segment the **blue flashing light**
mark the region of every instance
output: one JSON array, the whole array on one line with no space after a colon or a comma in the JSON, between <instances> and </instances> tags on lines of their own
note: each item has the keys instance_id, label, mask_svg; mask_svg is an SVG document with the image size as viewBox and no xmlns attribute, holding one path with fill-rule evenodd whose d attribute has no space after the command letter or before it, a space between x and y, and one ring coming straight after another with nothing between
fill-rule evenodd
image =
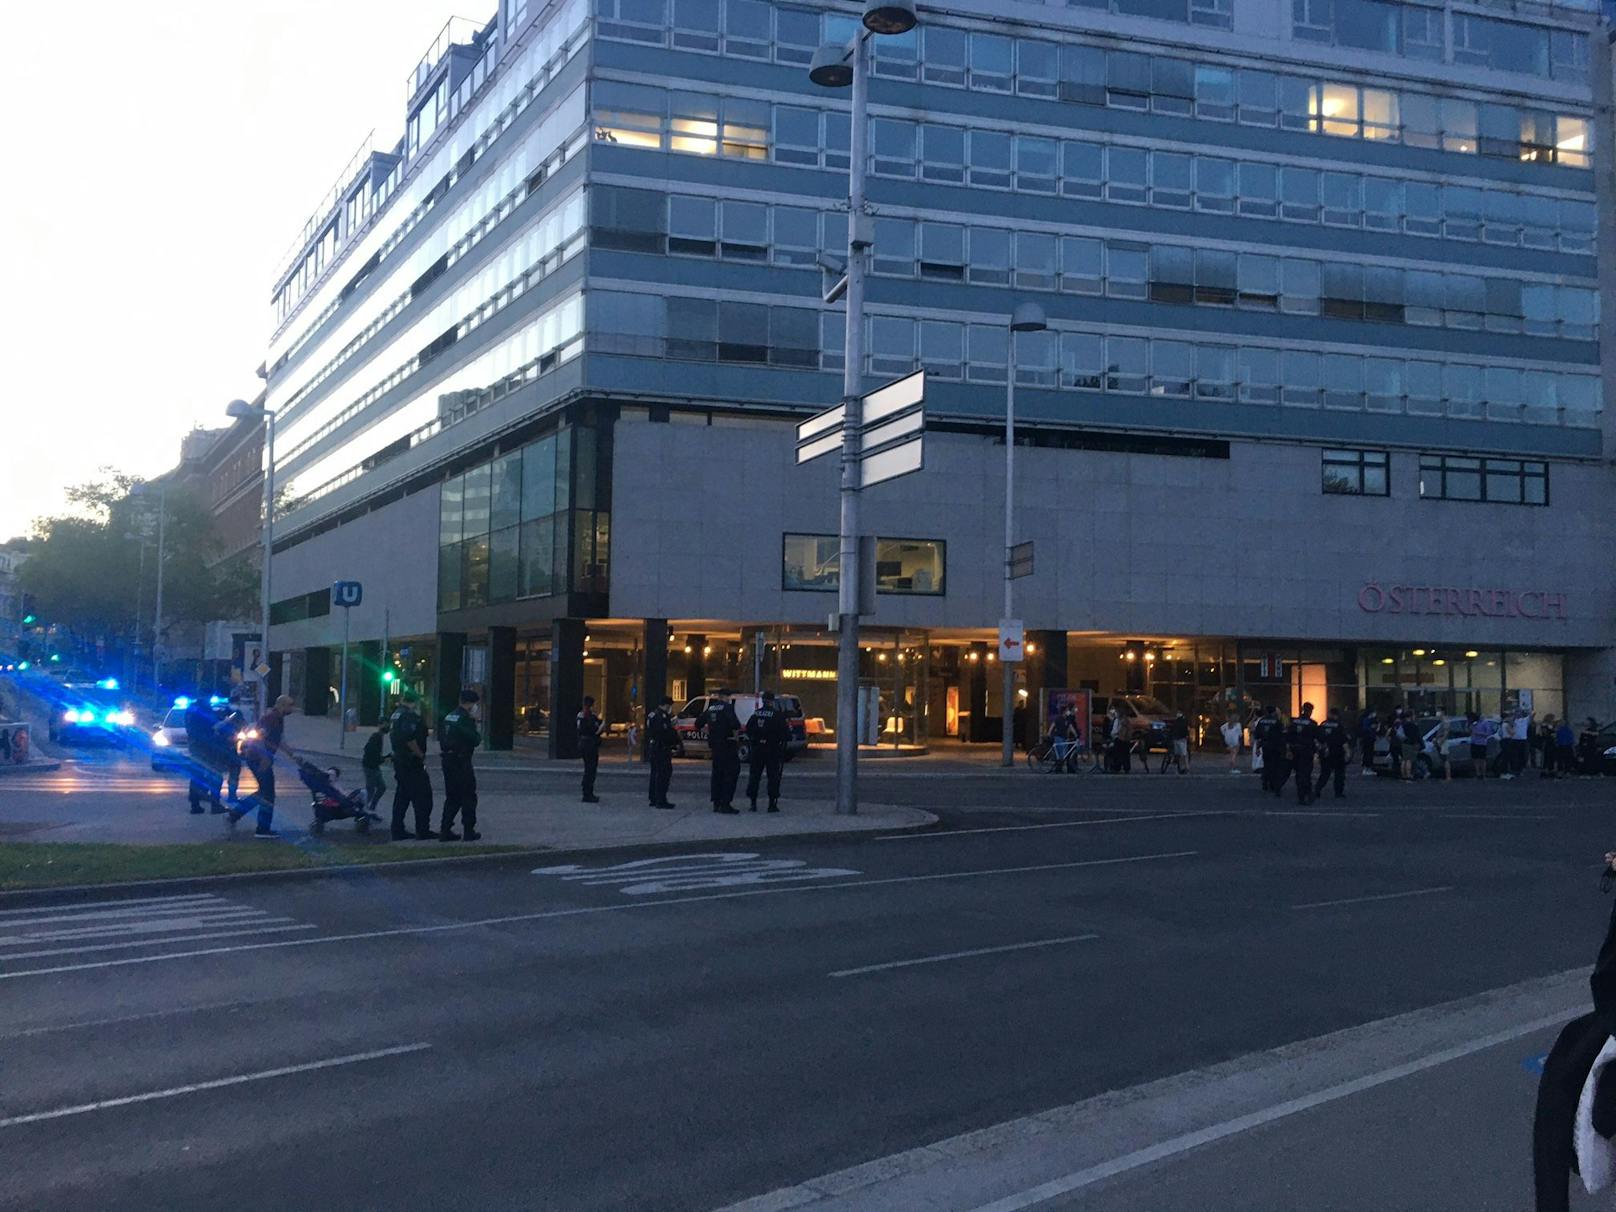
<instances>
[{"instance_id":1,"label":"blue flashing light","mask_svg":"<svg viewBox=\"0 0 1616 1212\"><path fill-rule=\"evenodd\" d=\"M18 666L19 670L26 671L31 668L31 661L24 660Z\"/></svg>"},{"instance_id":2,"label":"blue flashing light","mask_svg":"<svg viewBox=\"0 0 1616 1212\"><path fill-rule=\"evenodd\" d=\"M49 658L52 663L58 663L61 659L60 654L52 653Z\"/></svg>"},{"instance_id":3,"label":"blue flashing light","mask_svg":"<svg viewBox=\"0 0 1616 1212\"><path fill-rule=\"evenodd\" d=\"M214 695L209 697L209 705L216 707L225 704L227 701L223 696Z\"/></svg>"},{"instance_id":4,"label":"blue flashing light","mask_svg":"<svg viewBox=\"0 0 1616 1212\"><path fill-rule=\"evenodd\" d=\"M64 713L64 721L70 723L76 723L81 722L82 718L81 714L77 709L69 708Z\"/></svg>"},{"instance_id":5,"label":"blue flashing light","mask_svg":"<svg viewBox=\"0 0 1616 1212\"><path fill-rule=\"evenodd\" d=\"M191 703L191 699L186 696L181 696L174 699L173 706L177 708L184 709L188 708Z\"/></svg>"},{"instance_id":6,"label":"blue flashing light","mask_svg":"<svg viewBox=\"0 0 1616 1212\"><path fill-rule=\"evenodd\" d=\"M108 677L97 681L96 686L100 689L117 691L120 685L118 679L113 677Z\"/></svg>"}]
</instances>

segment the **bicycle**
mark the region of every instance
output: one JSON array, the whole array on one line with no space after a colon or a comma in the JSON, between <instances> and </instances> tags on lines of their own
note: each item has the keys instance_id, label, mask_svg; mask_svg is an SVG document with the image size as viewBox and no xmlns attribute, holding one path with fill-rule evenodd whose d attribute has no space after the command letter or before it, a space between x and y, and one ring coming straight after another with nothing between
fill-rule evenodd
<instances>
[{"instance_id":1,"label":"bicycle","mask_svg":"<svg viewBox=\"0 0 1616 1212\"><path fill-rule=\"evenodd\" d=\"M1063 770L1079 773L1091 773L1101 768L1093 752L1082 741L1074 739L1047 738L1029 749L1026 760L1030 769L1048 774Z\"/></svg>"}]
</instances>

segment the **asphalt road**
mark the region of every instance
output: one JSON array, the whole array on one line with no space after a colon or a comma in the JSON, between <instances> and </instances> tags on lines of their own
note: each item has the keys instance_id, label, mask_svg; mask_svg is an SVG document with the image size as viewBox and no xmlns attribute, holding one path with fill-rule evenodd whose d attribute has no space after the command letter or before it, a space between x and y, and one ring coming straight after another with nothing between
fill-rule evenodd
<instances>
[{"instance_id":1,"label":"asphalt road","mask_svg":"<svg viewBox=\"0 0 1616 1212\"><path fill-rule=\"evenodd\" d=\"M1346 801L1304 808L1263 798L1250 778L1153 776L1124 779L871 772L866 796L938 811L944 831L904 836L546 859L537 874L532 860L83 897L0 897L0 1206L23 1208L708 1208L1048 1107L1590 962L1606 924L1594 867L1611 840L1606 783L1423 786L1354 779ZM1237 1199L1216 1171L1119 1207L1274 1208ZM1365 1101L1361 1134L1398 1108Z\"/></svg>"}]
</instances>

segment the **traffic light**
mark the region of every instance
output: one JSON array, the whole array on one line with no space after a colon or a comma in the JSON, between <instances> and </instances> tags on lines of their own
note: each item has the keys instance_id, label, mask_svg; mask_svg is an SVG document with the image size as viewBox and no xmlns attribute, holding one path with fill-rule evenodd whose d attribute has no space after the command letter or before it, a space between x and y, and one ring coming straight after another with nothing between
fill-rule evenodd
<instances>
[{"instance_id":1,"label":"traffic light","mask_svg":"<svg viewBox=\"0 0 1616 1212\"><path fill-rule=\"evenodd\" d=\"M30 613L24 616L22 620L22 625L27 626L33 625L36 621L36 614Z\"/></svg>"},{"instance_id":2,"label":"traffic light","mask_svg":"<svg viewBox=\"0 0 1616 1212\"><path fill-rule=\"evenodd\" d=\"M381 679L384 686L389 688L395 684L398 680L398 672L394 669L390 667L383 670L381 675Z\"/></svg>"}]
</instances>

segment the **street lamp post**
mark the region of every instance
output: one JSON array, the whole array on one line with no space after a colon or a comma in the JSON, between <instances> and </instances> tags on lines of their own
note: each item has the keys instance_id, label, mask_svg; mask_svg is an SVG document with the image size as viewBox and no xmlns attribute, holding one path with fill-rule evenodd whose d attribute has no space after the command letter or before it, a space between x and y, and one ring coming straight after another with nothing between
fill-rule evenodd
<instances>
[{"instance_id":1,"label":"street lamp post","mask_svg":"<svg viewBox=\"0 0 1616 1212\"><path fill-rule=\"evenodd\" d=\"M158 691L161 686L160 676L162 633L165 550L166 546L166 481L159 481L158 486L158 521L156 563L156 578L154 612L154 628L152 640L153 690ZM131 495L147 498L150 494L150 485L142 484L131 490ZM141 550L142 564L144 559L144 543Z\"/></svg>"},{"instance_id":2,"label":"street lamp post","mask_svg":"<svg viewBox=\"0 0 1616 1212\"><path fill-rule=\"evenodd\" d=\"M263 420L265 434L264 487L262 514L260 609L261 621L260 662L268 668L270 652L271 562L273 535L275 413L266 407L237 399L227 405L226 414L234 419L257 418ZM262 714L269 706L267 673L262 678L257 710Z\"/></svg>"},{"instance_id":3,"label":"street lamp post","mask_svg":"<svg viewBox=\"0 0 1616 1212\"><path fill-rule=\"evenodd\" d=\"M848 249L845 276L846 317L843 384L843 440L840 471L840 506L837 694L837 814L851 815L857 812L856 778L859 740L857 723L859 678L859 567L860 433L862 414L863 317L867 260L873 240L866 198L868 115L869 36L894 35L911 31L918 21L912 0L871 0L865 5L861 28L847 46L824 45L814 54L808 75L814 84L829 88L851 87Z\"/></svg>"},{"instance_id":4,"label":"street lamp post","mask_svg":"<svg viewBox=\"0 0 1616 1212\"><path fill-rule=\"evenodd\" d=\"M1022 303L1015 308L1009 324L1005 435L1005 462L1003 619L1013 619L1012 549L1014 545L1014 474L1016 359L1017 337L1019 333L1045 331L1048 319L1036 303ZM1001 767L1011 767L1014 761L1014 727L1015 662L1000 653L1002 676L1002 724Z\"/></svg>"}]
</instances>

